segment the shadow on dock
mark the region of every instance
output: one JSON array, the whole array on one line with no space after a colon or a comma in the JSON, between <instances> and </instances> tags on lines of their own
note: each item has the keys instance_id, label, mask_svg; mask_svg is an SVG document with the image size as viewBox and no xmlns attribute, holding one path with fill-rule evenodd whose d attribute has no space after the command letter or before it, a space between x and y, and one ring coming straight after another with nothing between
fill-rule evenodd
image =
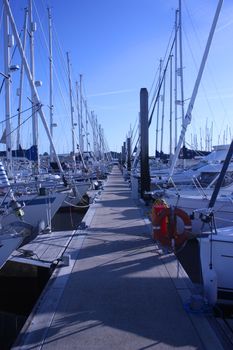
<instances>
[{"instance_id":1,"label":"shadow on dock","mask_svg":"<svg viewBox=\"0 0 233 350\"><path fill-rule=\"evenodd\" d=\"M187 325L187 315L182 309L182 305L178 300L175 309L173 323L167 324L167 313L171 313L174 308L174 302L178 296L171 296L175 291L172 279L168 278L164 263L164 257L157 256L156 248L151 244L151 239L147 237L142 237L135 235L114 241L114 235L106 234L101 238L92 234L86 237L86 246L81 251L78 257L79 263L79 269L70 276L62 299L58 306L53 324L50 328L39 328L31 334L27 334L27 338L40 339L42 333L48 333L43 346L50 344L54 349L59 340L60 348L64 347L67 337L72 343L72 337L78 337L79 349L99 349L98 345L94 346L91 340L91 347L87 343L87 339L95 339L98 344L102 344L101 350L107 348L104 343L108 341L105 333L107 326L108 332L107 338L113 333L112 350L116 346L125 350L124 343L130 335L135 334L130 343L132 349L139 349L154 348L161 343L174 347L192 346L196 348L201 348ZM177 313L180 309L179 322L182 327L182 337L177 332ZM122 338L122 342L118 339L117 344L114 344L117 331ZM159 267L160 276L150 273ZM175 259L168 256L166 256L166 264ZM27 343L27 349L32 349L34 343ZM63 277L59 277L58 284L62 284ZM162 299L156 296L163 295Z\"/></svg>"}]
</instances>

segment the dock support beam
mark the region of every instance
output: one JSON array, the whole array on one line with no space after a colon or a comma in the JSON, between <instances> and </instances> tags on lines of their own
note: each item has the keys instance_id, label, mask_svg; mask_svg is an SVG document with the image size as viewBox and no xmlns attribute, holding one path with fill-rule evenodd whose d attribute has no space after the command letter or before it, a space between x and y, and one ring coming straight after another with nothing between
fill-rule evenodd
<instances>
[{"instance_id":1,"label":"dock support beam","mask_svg":"<svg viewBox=\"0 0 233 350\"><path fill-rule=\"evenodd\" d=\"M150 191L150 183L149 160L149 155L148 153L149 149L148 142L149 138L148 133L149 135L148 110L148 92L146 88L142 88L140 91L140 126L141 144L140 161L141 167L140 165L141 191L141 198L145 199L146 198L145 193L145 191Z\"/></svg>"}]
</instances>

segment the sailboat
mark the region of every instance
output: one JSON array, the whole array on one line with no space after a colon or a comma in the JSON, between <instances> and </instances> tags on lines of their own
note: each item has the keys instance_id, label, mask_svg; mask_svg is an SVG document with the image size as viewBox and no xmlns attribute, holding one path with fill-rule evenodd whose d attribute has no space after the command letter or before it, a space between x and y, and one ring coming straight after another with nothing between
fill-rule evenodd
<instances>
[{"instance_id":1,"label":"sailboat","mask_svg":"<svg viewBox=\"0 0 233 350\"><path fill-rule=\"evenodd\" d=\"M216 229L214 234L209 233L205 237L199 238L200 256L204 289L204 293L210 303L214 304L217 302L227 300L232 302L233 298L233 226L229 227Z\"/></svg>"},{"instance_id":2,"label":"sailboat","mask_svg":"<svg viewBox=\"0 0 233 350\"><path fill-rule=\"evenodd\" d=\"M0 209L0 268L3 266L13 251L18 248L22 245L31 240L38 234L38 230L34 226L29 223L24 221L23 217L24 213L23 205L18 202L11 187L4 168L2 162L0 162L0 182L1 180L0 189L0 196L1 200Z\"/></svg>"},{"instance_id":3,"label":"sailboat","mask_svg":"<svg viewBox=\"0 0 233 350\"><path fill-rule=\"evenodd\" d=\"M201 232L202 224L199 218L199 211L206 207L206 203L208 203L209 197L205 190L201 185L198 178L193 178L194 182L192 189L188 188L187 191L187 195L185 198L185 190L183 186L181 190L176 185L174 190L165 190L162 194L168 205L177 206L186 211L190 214L197 213L197 220L195 214L194 216L192 222L192 232L197 234ZM176 147L167 179L165 185L174 184L173 176L179 176L175 174L175 168L182 145L184 141L186 131L191 121L193 108L196 98L207 59L213 37L222 5L223 1L219 0L206 45L196 80L186 113L182 126L180 137ZM221 217L223 212L229 216L225 218L226 222L230 219L229 214L231 217L232 207L232 203L229 197L222 196L215 205L215 208L220 210L219 211ZM198 196L192 190L199 191ZM211 193L212 189L208 189L209 193ZM200 173L203 169L203 168L199 169ZM156 196L156 190L153 194ZM161 192L159 194L161 197Z\"/></svg>"},{"instance_id":4,"label":"sailboat","mask_svg":"<svg viewBox=\"0 0 233 350\"><path fill-rule=\"evenodd\" d=\"M83 176L82 172L77 169L76 157L75 136L75 128L76 124L74 122L74 113L72 87L71 81L70 62L69 54L67 51L67 61L68 73L69 89L70 105L71 125L72 147L72 162L71 167L73 171L67 174L66 174L65 178L67 182L72 187L72 192L67 199L63 202L62 207L75 206L81 201L83 197L91 186L90 180L87 176ZM83 122L79 122L79 128L81 123ZM81 155L82 150L81 148L80 153ZM82 158L83 164L84 162ZM80 94L81 96L81 91Z\"/></svg>"},{"instance_id":5,"label":"sailboat","mask_svg":"<svg viewBox=\"0 0 233 350\"><path fill-rule=\"evenodd\" d=\"M15 197L18 204L21 207L25 206L23 220L28 224L32 226L35 231L39 232L50 224L52 218L70 192L70 188L64 185L56 191L55 184L51 187L47 187L41 188L41 184L37 181L32 182L28 176L25 178L21 177L20 181L15 181L14 186ZM41 118L48 136L50 142L54 152L54 157L56 160L61 171L63 171L52 140L39 99L35 82L32 76L27 60L23 46L20 39L12 13L10 8L9 1L4 1L5 35L6 40L5 45L5 70L6 76L8 76L9 70L9 62L10 52L7 39L8 37L10 25L19 50L24 68L28 78L37 111ZM10 109L10 80L6 79L5 85L6 93L6 109L6 148L6 158L7 170L9 177L13 175L12 162L11 128L10 121L11 112ZM1 219L2 225L8 225L15 221L15 217L10 210L7 215L3 215ZM11 201L8 196L3 196L2 207L10 209ZM37 146L37 142L34 142L34 146ZM11 184L11 192L13 188Z\"/></svg>"},{"instance_id":6,"label":"sailboat","mask_svg":"<svg viewBox=\"0 0 233 350\"><path fill-rule=\"evenodd\" d=\"M210 304L214 305L221 299L227 299L232 301L233 291L233 226L224 227L218 222L219 227L215 227L217 222L216 218L218 215L223 216L223 212L228 210L229 218L229 222L232 222L232 188L229 184L230 191L225 192L225 196L218 195L223 192L222 187L226 174L231 175L233 168L230 163L232 159L233 149L233 140L222 164L214 165L216 178L212 178L210 185L213 185L215 180L215 185L214 192L211 188L208 196L205 195L205 190L196 181L195 187L199 189L199 197L202 197L202 202L197 200L196 196L192 195L190 189L189 204L184 202L184 190L177 191L177 187L173 192L173 201L168 189L165 193L164 199L171 205L170 212L178 211L183 209L182 213L188 223L189 225L190 219L187 213L190 214L190 206L196 211L197 215L196 220L192 220L192 232L197 234L200 248L200 258L202 274L204 294ZM183 142L186 130L191 121L191 114L193 106L197 93L211 41L223 1L220 0L216 12L201 65L193 92L182 128L180 137L172 163L169 175L173 176L177 159ZM158 225L154 227L157 238L162 231L162 222L155 219L153 224L159 222L160 226ZM152 209L168 212L165 206ZM184 225L179 232L184 231L185 223L180 222ZM165 216L159 214L161 218L165 220ZM195 226L196 222L199 226ZM221 172L219 167L222 167Z\"/></svg>"},{"instance_id":7,"label":"sailboat","mask_svg":"<svg viewBox=\"0 0 233 350\"><path fill-rule=\"evenodd\" d=\"M215 223L214 216L215 214L213 209L223 180L233 153L233 139L230 146L224 163L209 203L208 208L209 212L207 216L205 216L205 221L208 220L210 225L211 231L203 233L203 236L199 237L200 254L200 258L204 290L204 293L210 304L214 304L221 299L226 300L233 300L233 226L226 228L215 228L214 221Z\"/></svg>"}]
</instances>

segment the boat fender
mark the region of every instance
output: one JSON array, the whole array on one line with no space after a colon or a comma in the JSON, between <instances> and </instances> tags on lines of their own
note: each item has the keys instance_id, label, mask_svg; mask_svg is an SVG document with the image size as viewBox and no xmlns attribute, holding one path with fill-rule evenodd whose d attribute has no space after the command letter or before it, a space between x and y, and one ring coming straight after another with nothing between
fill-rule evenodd
<instances>
[{"instance_id":1,"label":"boat fender","mask_svg":"<svg viewBox=\"0 0 233 350\"><path fill-rule=\"evenodd\" d=\"M44 220L40 220L37 225L36 230L39 232L41 232L45 230L46 226L46 225Z\"/></svg>"},{"instance_id":2,"label":"boat fender","mask_svg":"<svg viewBox=\"0 0 233 350\"><path fill-rule=\"evenodd\" d=\"M214 269L209 267L206 273L204 281L204 293L207 300L210 305L215 305L217 301L217 277L216 273Z\"/></svg>"}]
</instances>

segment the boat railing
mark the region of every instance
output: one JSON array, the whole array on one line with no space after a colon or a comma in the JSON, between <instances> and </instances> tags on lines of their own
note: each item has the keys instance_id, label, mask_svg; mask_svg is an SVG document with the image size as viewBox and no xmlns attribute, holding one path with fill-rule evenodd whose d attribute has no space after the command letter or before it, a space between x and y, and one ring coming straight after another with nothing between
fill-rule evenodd
<instances>
[{"instance_id":1,"label":"boat railing","mask_svg":"<svg viewBox=\"0 0 233 350\"><path fill-rule=\"evenodd\" d=\"M203 198L207 199L208 198L206 193L205 193L204 189L201 184L197 177L195 175L192 177L192 181L195 187L198 191L203 197Z\"/></svg>"}]
</instances>

